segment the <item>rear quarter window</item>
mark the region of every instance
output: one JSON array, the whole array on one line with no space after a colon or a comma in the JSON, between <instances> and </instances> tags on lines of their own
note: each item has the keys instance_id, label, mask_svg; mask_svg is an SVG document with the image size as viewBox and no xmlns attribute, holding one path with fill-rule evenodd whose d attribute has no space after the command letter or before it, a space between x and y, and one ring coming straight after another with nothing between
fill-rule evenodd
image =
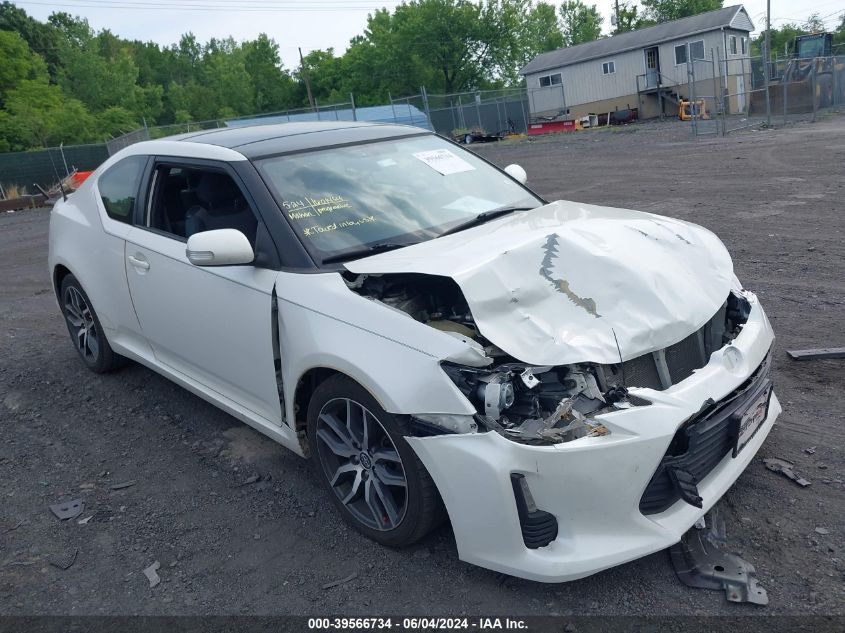
<instances>
[{"instance_id":1,"label":"rear quarter window","mask_svg":"<svg viewBox=\"0 0 845 633\"><path fill-rule=\"evenodd\" d=\"M109 217L120 222L131 223L132 215L143 171L147 160L146 156L133 156L120 161L111 167L100 177L97 185L101 199Z\"/></svg>"}]
</instances>

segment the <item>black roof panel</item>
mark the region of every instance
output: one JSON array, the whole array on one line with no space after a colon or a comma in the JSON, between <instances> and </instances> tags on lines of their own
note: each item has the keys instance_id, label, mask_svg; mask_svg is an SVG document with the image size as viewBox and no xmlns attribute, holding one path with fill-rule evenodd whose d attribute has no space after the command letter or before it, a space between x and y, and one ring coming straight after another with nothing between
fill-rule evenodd
<instances>
[{"instance_id":1,"label":"black roof panel","mask_svg":"<svg viewBox=\"0 0 845 633\"><path fill-rule=\"evenodd\" d=\"M179 135L170 139L194 143L210 144L233 149L251 159L272 155L306 150L329 146L363 142L400 136L430 133L422 128L400 125L357 122L332 121L334 122L297 122L214 129Z\"/></svg>"}]
</instances>

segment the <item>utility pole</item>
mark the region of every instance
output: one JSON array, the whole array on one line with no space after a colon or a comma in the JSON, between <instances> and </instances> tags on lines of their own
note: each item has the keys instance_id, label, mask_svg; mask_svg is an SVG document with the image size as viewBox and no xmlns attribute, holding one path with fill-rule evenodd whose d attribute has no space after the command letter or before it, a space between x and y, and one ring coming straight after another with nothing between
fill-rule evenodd
<instances>
[{"instance_id":1,"label":"utility pole","mask_svg":"<svg viewBox=\"0 0 845 633\"><path fill-rule=\"evenodd\" d=\"M767 126L771 126L771 114L770 91L769 83L770 77L770 60L771 56L770 49L770 32L771 28L770 17L770 10L771 0L767 0L766 24L766 28L764 49L764 65L766 96L766 104Z\"/></svg>"},{"instance_id":2,"label":"utility pole","mask_svg":"<svg viewBox=\"0 0 845 633\"><path fill-rule=\"evenodd\" d=\"M619 13L619 0L615 0L615 21L616 33L617 35L620 31L621 25L620 26Z\"/></svg>"},{"instance_id":3,"label":"utility pole","mask_svg":"<svg viewBox=\"0 0 845 633\"><path fill-rule=\"evenodd\" d=\"M314 98L312 93L309 74L307 69L304 63L304 59L302 54L301 47L298 47L301 64L301 71L304 81L306 85L307 94L310 106L312 111L316 111L316 106Z\"/></svg>"}]
</instances>

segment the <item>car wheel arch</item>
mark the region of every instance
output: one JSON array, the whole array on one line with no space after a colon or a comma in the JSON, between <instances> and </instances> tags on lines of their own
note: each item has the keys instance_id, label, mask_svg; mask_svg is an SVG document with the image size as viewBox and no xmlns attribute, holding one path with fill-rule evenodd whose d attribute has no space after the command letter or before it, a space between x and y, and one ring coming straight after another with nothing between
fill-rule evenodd
<instances>
[{"instance_id":1,"label":"car wheel arch","mask_svg":"<svg viewBox=\"0 0 845 633\"><path fill-rule=\"evenodd\" d=\"M62 264L55 264L53 271L53 285L55 294L58 301L61 302L61 286L63 281L68 275L73 274L72 271ZM79 278L75 275L73 276L78 279Z\"/></svg>"},{"instance_id":2,"label":"car wheel arch","mask_svg":"<svg viewBox=\"0 0 845 633\"><path fill-rule=\"evenodd\" d=\"M320 384L333 377L340 376L347 378L357 384L369 394L384 408L384 403L375 390L348 373L331 367L320 366L307 369L300 376L296 383L293 400L293 419L290 425L296 432L306 458L311 454L307 434L307 414L309 405L314 393Z\"/></svg>"}]
</instances>

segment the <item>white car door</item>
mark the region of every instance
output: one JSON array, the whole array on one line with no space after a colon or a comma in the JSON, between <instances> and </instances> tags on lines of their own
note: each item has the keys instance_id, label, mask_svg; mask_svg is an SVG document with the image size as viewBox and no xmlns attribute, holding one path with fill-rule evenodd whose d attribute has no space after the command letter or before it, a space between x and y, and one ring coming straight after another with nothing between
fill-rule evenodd
<instances>
[{"instance_id":1,"label":"white car door","mask_svg":"<svg viewBox=\"0 0 845 633\"><path fill-rule=\"evenodd\" d=\"M143 226L135 226L126 237L126 272L131 298L144 336L149 342L158 361L274 423L281 424L282 414L276 378L272 311L274 286L277 272L249 265L237 266L199 267L190 263L186 255L185 214L192 210L205 215L220 200L211 201L215 194L202 199L185 181L184 172L202 178L203 169L159 165L153 175L154 183ZM204 228L244 228L244 212L254 214L241 194L235 215L227 213L231 206L213 218L213 225ZM232 177L218 170L215 179ZM241 190L232 179L233 191ZM164 189L172 184L170 196Z\"/></svg>"}]
</instances>

